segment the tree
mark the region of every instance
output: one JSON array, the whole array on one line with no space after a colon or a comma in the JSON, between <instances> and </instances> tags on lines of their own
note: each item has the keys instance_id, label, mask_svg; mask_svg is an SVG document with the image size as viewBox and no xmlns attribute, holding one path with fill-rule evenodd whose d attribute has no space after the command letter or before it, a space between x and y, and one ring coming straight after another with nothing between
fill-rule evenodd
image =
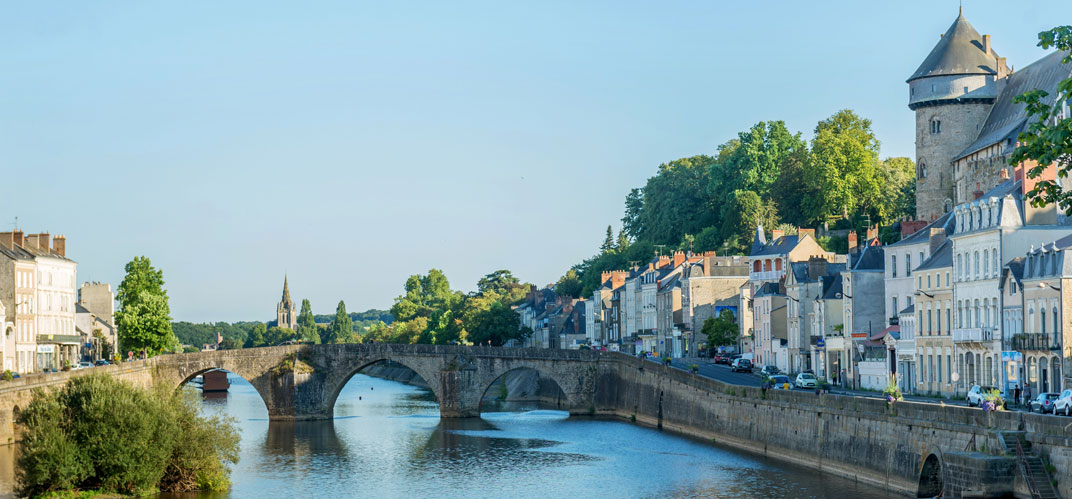
<instances>
[{"instance_id":1,"label":"tree","mask_svg":"<svg viewBox=\"0 0 1072 499\"><path fill-rule=\"evenodd\" d=\"M477 284L477 292L482 295L494 295L500 299L512 304L517 302L524 298L528 290L528 285L522 284L519 279L512 275L512 271L501 269L486 275L479 280Z\"/></svg>"},{"instance_id":2,"label":"tree","mask_svg":"<svg viewBox=\"0 0 1072 499\"><path fill-rule=\"evenodd\" d=\"M295 340L299 338L299 336L296 331L288 328L278 327L272 327L267 329L265 336L265 341L268 346L277 346L285 342Z\"/></svg>"},{"instance_id":3,"label":"tree","mask_svg":"<svg viewBox=\"0 0 1072 499\"><path fill-rule=\"evenodd\" d=\"M263 346L267 345L266 334L267 329L265 324L261 323L257 323L249 333L244 344L244 348L251 348Z\"/></svg>"},{"instance_id":4,"label":"tree","mask_svg":"<svg viewBox=\"0 0 1072 499\"><path fill-rule=\"evenodd\" d=\"M619 230L619 231L615 246L615 250L619 253L622 253L629 248L629 240L624 231L625 230Z\"/></svg>"},{"instance_id":5,"label":"tree","mask_svg":"<svg viewBox=\"0 0 1072 499\"><path fill-rule=\"evenodd\" d=\"M883 186L877 205L872 214L872 220L883 225L889 225L907 216L915 216L915 164L911 159L904 157L893 157L879 163L879 171L880 181Z\"/></svg>"},{"instance_id":6,"label":"tree","mask_svg":"<svg viewBox=\"0 0 1072 499\"><path fill-rule=\"evenodd\" d=\"M701 334L706 335L708 347L726 346L736 344L738 328L735 317L731 311L727 309L723 309L718 317L710 317L704 323L701 330Z\"/></svg>"},{"instance_id":7,"label":"tree","mask_svg":"<svg viewBox=\"0 0 1072 499\"><path fill-rule=\"evenodd\" d=\"M577 273L574 269L571 269L559 279L554 288L556 293L561 296L575 298L579 298L583 289L583 285L580 280Z\"/></svg>"},{"instance_id":8,"label":"tree","mask_svg":"<svg viewBox=\"0 0 1072 499\"><path fill-rule=\"evenodd\" d=\"M709 176L710 165L716 160L712 156L698 155L661 164L656 175L648 179L643 190L642 206L639 215L639 234L635 237L662 245L677 245L685 233L694 234L700 232L704 227L716 224L718 216L718 207L708 194Z\"/></svg>"},{"instance_id":9,"label":"tree","mask_svg":"<svg viewBox=\"0 0 1072 499\"><path fill-rule=\"evenodd\" d=\"M356 340L353 330L352 320L346 312L344 301L340 300L336 312L335 318L328 329L326 337L322 338L323 343L354 343Z\"/></svg>"},{"instance_id":10,"label":"tree","mask_svg":"<svg viewBox=\"0 0 1072 499\"><path fill-rule=\"evenodd\" d=\"M642 189L638 188L634 188L628 194L625 201L625 211L622 220L622 230L628 237L636 239L640 236L642 228L642 223L640 219L643 206L643 199L644 195Z\"/></svg>"},{"instance_id":11,"label":"tree","mask_svg":"<svg viewBox=\"0 0 1072 499\"><path fill-rule=\"evenodd\" d=\"M449 282L441 270L437 269L430 269L427 275L422 276L418 274L410 276L405 283L405 294L396 298L395 303L391 309L392 315L396 321L406 321L418 317L429 317L437 310L446 310L456 299L450 289Z\"/></svg>"},{"instance_id":12,"label":"tree","mask_svg":"<svg viewBox=\"0 0 1072 499\"><path fill-rule=\"evenodd\" d=\"M138 351L145 350L148 355L154 355L164 351L174 350L179 344L172 330L170 312L167 295L163 288L164 283L161 271L152 267L150 260L146 257L140 255L125 265L126 275L116 291L119 304L115 317L121 347L129 351Z\"/></svg>"},{"instance_id":13,"label":"tree","mask_svg":"<svg viewBox=\"0 0 1072 499\"><path fill-rule=\"evenodd\" d=\"M735 191L730 200L723 207L722 239L732 248L739 251L744 251L750 248L755 232L760 225L766 228L772 228L777 225L777 208L773 201L764 202L757 194L751 191Z\"/></svg>"},{"instance_id":14,"label":"tree","mask_svg":"<svg viewBox=\"0 0 1072 499\"><path fill-rule=\"evenodd\" d=\"M871 121L860 117L850 110L842 110L817 125L812 143L810 160L803 176L806 184L814 188L804 199L803 207L807 218L817 222L831 216L845 216L859 209L868 210L873 209L879 201L882 188L877 170L879 143L871 129Z\"/></svg>"},{"instance_id":15,"label":"tree","mask_svg":"<svg viewBox=\"0 0 1072 499\"><path fill-rule=\"evenodd\" d=\"M320 343L320 338L313 313L311 309L311 302L307 299L303 299L302 302L300 312L297 318L297 332L299 337L304 340L311 343Z\"/></svg>"},{"instance_id":16,"label":"tree","mask_svg":"<svg viewBox=\"0 0 1072 499\"><path fill-rule=\"evenodd\" d=\"M712 226L706 228L696 236L693 242L693 251L699 253L710 251L718 251L722 243L721 230L719 226Z\"/></svg>"},{"instance_id":17,"label":"tree","mask_svg":"<svg viewBox=\"0 0 1072 499\"><path fill-rule=\"evenodd\" d=\"M613 234L612 227L608 224L606 231L605 239L600 247L600 251L604 253L615 250L615 240Z\"/></svg>"},{"instance_id":18,"label":"tree","mask_svg":"<svg viewBox=\"0 0 1072 499\"><path fill-rule=\"evenodd\" d=\"M242 345L237 339L233 338L226 338L222 340L219 346L219 349L224 350L228 350L241 349Z\"/></svg>"},{"instance_id":19,"label":"tree","mask_svg":"<svg viewBox=\"0 0 1072 499\"><path fill-rule=\"evenodd\" d=\"M469 329L469 339L473 344L481 345L489 343L494 346L500 346L511 339L519 338L520 329L520 319L517 313L504 303L494 302L487 308L479 312L476 316L473 324Z\"/></svg>"},{"instance_id":20,"label":"tree","mask_svg":"<svg viewBox=\"0 0 1072 499\"><path fill-rule=\"evenodd\" d=\"M1063 191L1057 179L1067 177L1072 167L1072 119L1063 112L1072 97L1072 78L1066 78L1059 82L1054 97L1043 89L1032 90L1016 97L1013 102L1024 104L1028 117L1028 129L1018 135L1019 146L1010 157L1010 164L1014 166L1027 162L1035 163L1027 172L1028 177L1037 181L1033 188L1027 193L1033 206L1040 207L1055 203L1067 215L1072 215L1072 192ZM1040 33L1038 46L1047 49L1054 47L1064 53L1062 64L1072 64L1072 26L1060 26ZM1052 165L1056 175L1046 173Z\"/></svg>"}]
</instances>

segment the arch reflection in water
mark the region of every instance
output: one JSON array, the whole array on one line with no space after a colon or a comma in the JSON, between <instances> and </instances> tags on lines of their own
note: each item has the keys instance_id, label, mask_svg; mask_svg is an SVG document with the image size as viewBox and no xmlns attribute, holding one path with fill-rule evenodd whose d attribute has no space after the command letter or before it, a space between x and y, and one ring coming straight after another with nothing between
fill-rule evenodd
<instances>
[{"instance_id":1,"label":"arch reflection in water","mask_svg":"<svg viewBox=\"0 0 1072 499\"><path fill-rule=\"evenodd\" d=\"M545 409L568 409L567 397L559 381L533 368L521 367L506 372L497 377L486 387L481 399L481 412L513 411L538 408Z\"/></svg>"},{"instance_id":2,"label":"arch reflection in water","mask_svg":"<svg viewBox=\"0 0 1072 499\"><path fill-rule=\"evenodd\" d=\"M314 458L325 457L334 460L348 461L349 455L346 444L337 436L334 420L318 420L314 421L273 421L269 422L264 444L264 451L271 456L293 458L293 465L301 466Z\"/></svg>"}]
</instances>

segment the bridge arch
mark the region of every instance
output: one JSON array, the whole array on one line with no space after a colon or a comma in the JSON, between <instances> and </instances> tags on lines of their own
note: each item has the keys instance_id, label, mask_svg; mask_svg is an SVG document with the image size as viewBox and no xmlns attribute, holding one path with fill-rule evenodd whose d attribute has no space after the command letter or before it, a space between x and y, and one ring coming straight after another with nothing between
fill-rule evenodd
<instances>
[{"instance_id":1,"label":"bridge arch","mask_svg":"<svg viewBox=\"0 0 1072 499\"><path fill-rule=\"evenodd\" d=\"M337 399L343 389L354 376L370 366L386 362L392 362L411 370L424 380L432 392L438 405L442 406L443 401L439 384L438 369L432 368L412 359L399 359L392 355L378 355L378 356L355 359L351 359L336 367L327 377L325 381L325 407L329 415L333 414Z\"/></svg>"},{"instance_id":2,"label":"bridge arch","mask_svg":"<svg viewBox=\"0 0 1072 499\"><path fill-rule=\"evenodd\" d=\"M480 382L478 386L479 398L477 402L478 406L494 383L508 374L514 372L529 370L537 372L540 378L548 380L556 386L560 393L556 403L558 409L574 412L580 408L581 401L577 394L582 388L584 380L580 378L576 379L540 361L518 360L495 362L483 369Z\"/></svg>"},{"instance_id":3,"label":"bridge arch","mask_svg":"<svg viewBox=\"0 0 1072 499\"><path fill-rule=\"evenodd\" d=\"M531 395L539 396L542 387L538 384L544 380L548 380L557 391L553 403L557 409L569 409L568 397L559 382L539 369L525 366L519 366L505 371L496 378L493 379L484 386L480 396L480 408L482 412L484 408L483 402L488 396L492 388L501 379L505 386L506 381L506 377L512 373L533 372L539 377L536 393ZM540 397L541 402L552 403L547 401Z\"/></svg>"},{"instance_id":4,"label":"bridge arch","mask_svg":"<svg viewBox=\"0 0 1072 499\"><path fill-rule=\"evenodd\" d=\"M930 453L924 460L920 470L917 492L917 497L923 498L936 497L940 497L944 491L943 469L940 457L934 453Z\"/></svg>"},{"instance_id":5,"label":"bridge arch","mask_svg":"<svg viewBox=\"0 0 1072 499\"><path fill-rule=\"evenodd\" d=\"M177 389L181 389L197 377L211 371L218 370L224 371L229 375L236 375L252 385L258 393L260 399L266 410L269 410L268 400L270 400L271 395L267 383L259 382L255 382L255 380L241 374L225 368L217 367L205 367L194 371L187 376L177 385Z\"/></svg>"}]
</instances>

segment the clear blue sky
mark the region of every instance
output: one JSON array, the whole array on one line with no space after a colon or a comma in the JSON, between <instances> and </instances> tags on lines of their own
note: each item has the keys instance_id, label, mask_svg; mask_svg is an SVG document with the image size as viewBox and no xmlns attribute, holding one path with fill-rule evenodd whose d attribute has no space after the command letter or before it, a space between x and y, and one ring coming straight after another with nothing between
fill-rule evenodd
<instances>
[{"instance_id":1,"label":"clear blue sky","mask_svg":"<svg viewBox=\"0 0 1072 499\"><path fill-rule=\"evenodd\" d=\"M807 137L817 121L847 107L871 119L885 156L913 155L913 125L905 82L956 16L958 2L623 2L263 2L7 2L0 8L0 222L7 231L17 215L22 229L68 235L68 255L79 262L78 279L119 283L125 261L144 254L163 270L176 320L271 320L286 271L295 299L310 298L316 313L331 313L342 298L350 311L389 307L408 275L441 267L455 288L471 291L480 275L505 267L527 282L547 283L598 248L608 224L619 226L624 196L668 160L708 152L759 120L781 119ZM964 15L1017 68L1040 58L1036 32L1072 21L1072 2L1056 1L1023 3L968 1Z\"/></svg>"}]
</instances>

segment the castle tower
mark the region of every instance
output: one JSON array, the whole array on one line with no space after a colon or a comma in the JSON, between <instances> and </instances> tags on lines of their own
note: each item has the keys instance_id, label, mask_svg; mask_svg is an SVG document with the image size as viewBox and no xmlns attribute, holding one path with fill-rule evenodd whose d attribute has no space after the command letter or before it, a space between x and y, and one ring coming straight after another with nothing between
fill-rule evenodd
<instances>
[{"instance_id":1,"label":"castle tower","mask_svg":"<svg viewBox=\"0 0 1072 499\"><path fill-rule=\"evenodd\" d=\"M277 326L283 328L288 328L293 330L297 330L297 312L294 303L290 296L287 278L285 275L282 299L277 306Z\"/></svg>"},{"instance_id":2,"label":"castle tower","mask_svg":"<svg viewBox=\"0 0 1072 499\"><path fill-rule=\"evenodd\" d=\"M989 35L980 35L964 17L961 12L923 62L907 81L910 87L909 107L916 115L916 214L918 219L931 220L951 210L953 204L962 201L954 197L953 159L975 140L997 96L1008 70L1004 58L998 57L991 46Z\"/></svg>"}]
</instances>

